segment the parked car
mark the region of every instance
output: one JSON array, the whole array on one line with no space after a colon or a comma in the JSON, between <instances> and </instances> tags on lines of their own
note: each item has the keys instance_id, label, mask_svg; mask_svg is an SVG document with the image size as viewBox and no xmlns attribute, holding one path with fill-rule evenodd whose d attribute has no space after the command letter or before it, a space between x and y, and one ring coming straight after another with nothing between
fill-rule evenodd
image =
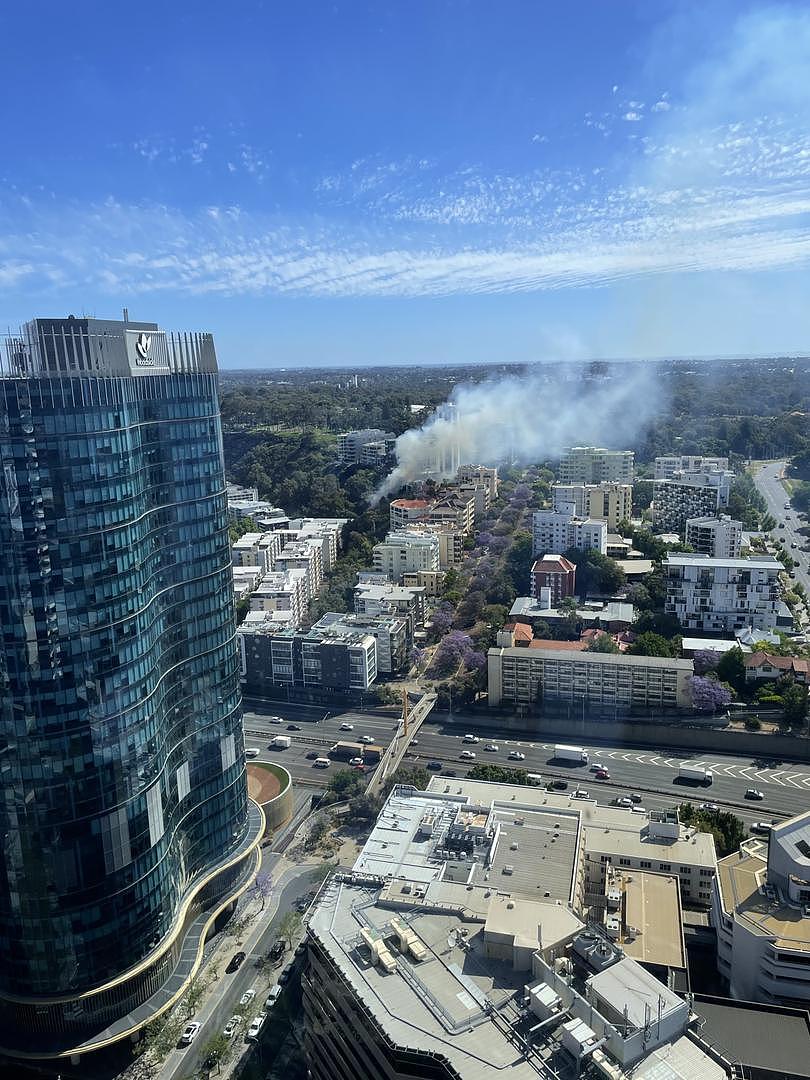
<instances>
[{"instance_id":1,"label":"parked car","mask_svg":"<svg viewBox=\"0 0 810 1080\"><path fill-rule=\"evenodd\" d=\"M270 990L264 1006L265 1010L268 1011L274 1006L282 992L282 988L277 982Z\"/></svg>"},{"instance_id":2,"label":"parked car","mask_svg":"<svg viewBox=\"0 0 810 1080\"><path fill-rule=\"evenodd\" d=\"M374 737L370 735L366 734L359 737L359 741L365 744L370 744L374 742Z\"/></svg>"},{"instance_id":3,"label":"parked car","mask_svg":"<svg viewBox=\"0 0 810 1080\"><path fill-rule=\"evenodd\" d=\"M243 1018L240 1014L235 1014L228 1021L223 1030L223 1037L230 1040L234 1035L237 1029L243 1022Z\"/></svg>"},{"instance_id":4,"label":"parked car","mask_svg":"<svg viewBox=\"0 0 810 1080\"><path fill-rule=\"evenodd\" d=\"M256 1040L263 1025L265 1020L265 1015L260 1013L253 1021L245 1036L245 1041L251 1042Z\"/></svg>"},{"instance_id":5,"label":"parked car","mask_svg":"<svg viewBox=\"0 0 810 1080\"><path fill-rule=\"evenodd\" d=\"M760 790L752 788L747 788L745 794L745 798L751 800L757 801L761 801L765 798L763 794Z\"/></svg>"},{"instance_id":6,"label":"parked car","mask_svg":"<svg viewBox=\"0 0 810 1080\"><path fill-rule=\"evenodd\" d=\"M587 790L583 789L576 789L571 795L572 798L581 799L587 799L589 796Z\"/></svg>"},{"instance_id":7,"label":"parked car","mask_svg":"<svg viewBox=\"0 0 810 1080\"><path fill-rule=\"evenodd\" d=\"M246 758L255 758L259 756L261 752L260 748L254 747L246 747L244 752Z\"/></svg>"},{"instance_id":8,"label":"parked car","mask_svg":"<svg viewBox=\"0 0 810 1080\"><path fill-rule=\"evenodd\" d=\"M226 968L226 972L231 973L235 972L240 968L246 957L245 951L237 951L231 958Z\"/></svg>"},{"instance_id":9,"label":"parked car","mask_svg":"<svg viewBox=\"0 0 810 1080\"><path fill-rule=\"evenodd\" d=\"M441 770L443 766L441 761L430 761L426 764L426 768L430 770Z\"/></svg>"},{"instance_id":10,"label":"parked car","mask_svg":"<svg viewBox=\"0 0 810 1080\"><path fill-rule=\"evenodd\" d=\"M470 760L475 759L476 755L475 752L468 750L463 750L460 755L461 759Z\"/></svg>"},{"instance_id":11,"label":"parked car","mask_svg":"<svg viewBox=\"0 0 810 1080\"><path fill-rule=\"evenodd\" d=\"M346 722L345 721L340 724L340 731L349 731L353 730L354 726L352 723Z\"/></svg>"},{"instance_id":12,"label":"parked car","mask_svg":"<svg viewBox=\"0 0 810 1080\"><path fill-rule=\"evenodd\" d=\"M184 1047L189 1046L196 1038L201 1028L201 1022L194 1021L187 1024L182 1033L177 1046Z\"/></svg>"},{"instance_id":13,"label":"parked car","mask_svg":"<svg viewBox=\"0 0 810 1080\"><path fill-rule=\"evenodd\" d=\"M521 761L525 760L525 754L517 750L512 750L508 756L510 760L516 760Z\"/></svg>"},{"instance_id":14,"label":"parked car","mask_svg":"<svg viewBox=\"0 0 810 1080\"><path fill-rule=\"evenodd\" d=\"M488 752L498 752L499 748L498 744L493 743L489 743L484 746L484 750Z\"/></svg>"},{"instance_id":15,"label":"parked car","mask_svg":"<svg viewBox=\"0 0 810 1080\"><path fill-rule=\"evenodd\" d=\"M256 989L251 988L246 990L240 999L239 1005L243 1006L248 1006L252 1002L256 995Z\"/></svg>"},{"instance_id":16,"label":"parked car","mask_svg":"<svg viewBox=\"0 0 810 1080\"><path fill-rule=\"evenodd\" d=\"M286 942L280 939L275 942L269 951L268 955L272 961L278 961L283 956L287 946Z\"/></svg>"}]
</instances>

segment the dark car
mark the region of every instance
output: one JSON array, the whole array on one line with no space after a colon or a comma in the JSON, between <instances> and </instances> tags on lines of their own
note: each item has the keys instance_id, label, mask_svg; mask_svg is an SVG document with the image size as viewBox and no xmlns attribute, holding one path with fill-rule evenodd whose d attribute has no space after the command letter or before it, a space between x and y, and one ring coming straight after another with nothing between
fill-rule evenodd
<instances>
[{"instance_id":1,"label":"dark car","mask_svg":"<svg viewBox=\"0 0 810 1080\"><path fill-rule=\"evenodd\" d=\"M448 777L455 777L457 774L455 770L451 769L448 769L444 770L444 775Z\"/></svg>"},{"instance_id":2,"label":"dark car","mask_svg":"<svg viewBox=\"0 0 810 1080\"><path fill-rule=\"evenodd\" d=\"M637 793L631 793L629 797L633 804L640 804L642 800L642 796Z\"/></svg>"},{"instance_id":3,"label":"dark car","mask_svg":"<svg viewBox=\"0 0 810 1080\"><path fill-rule=\"evenodd\" d=\"M302 730L300 726L296 724L288 724L287 729L289 731L298 731Z\"/></svg>"},{"instance_id":4,"label":"dark car","mask_svg":"<svg viewBox=\"0 0 810 1080\"><path fill-rule=\"evenodd\" d=\"M307 759L317 759L320 755L317 750L312 750L307 753L306 756Z\"/></svg>"},{"instance_id":5,"label":"dark car","mask_svg":"<svg viewBox=\"0 0 810 1080\"><path fill-rule=\"evenodd\" d=\"M430 761L426 764L426 768L432 770L441 770L443 766L441 761Z\"/></svg>"},{"instance_id":6,"label":"dark car","mask_svg":"<svg viewBox=\"0 0 810 1080\"><path fill-rule=\"evenodd\" d=\"M547 786L547 790L565 790L568 786L568 782L564 780L557 779L551 781Z\"/></svg>"},{"instance_id":7,"label":"dark car","mask_svg":"<svg viewBox=\"0 0 810 1080\"><path fill-rule=\"evenodd\" d=\"M287 946L285 941L281 940L277 940L269 951L268 955L272 961L278 961L283 956Z\"/></svg>"},{"instance_id":8,"label":"dark car","mask_svg":"<svg viewBox=\"0 0 810 1080\"><path fill-rule=\"evenodd\" d=\"M228 964L225 970L229 973L232 973L236 971L240 968L246 957L245 951L239 951L234 954Z\"/></svg>"}]
</instances>

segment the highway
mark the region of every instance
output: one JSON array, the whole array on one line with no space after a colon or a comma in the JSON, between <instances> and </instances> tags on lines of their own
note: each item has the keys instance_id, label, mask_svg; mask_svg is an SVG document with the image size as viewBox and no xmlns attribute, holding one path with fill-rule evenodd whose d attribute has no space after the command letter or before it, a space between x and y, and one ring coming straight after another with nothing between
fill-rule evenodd
<instances>
[{"instance_id":1,"label":"highway","mask_svg":"<svg viewBox=\"0 0 810 1080\"><path fill-rule=\"evenodd\" d=\"M797 582L801 582L810 594L810 559L807 552L802 550L808 543L808 538L799 533L798 529L806 524L794 510L785 510L785 504L788 500L788 495L780 480L786 465L784 460L770 462L761 467L754 477L755 484L766 500L768 512L785 528L777 528L773 534L781 540L798 565L794 571Z\"/></svg>"}]
</instances>

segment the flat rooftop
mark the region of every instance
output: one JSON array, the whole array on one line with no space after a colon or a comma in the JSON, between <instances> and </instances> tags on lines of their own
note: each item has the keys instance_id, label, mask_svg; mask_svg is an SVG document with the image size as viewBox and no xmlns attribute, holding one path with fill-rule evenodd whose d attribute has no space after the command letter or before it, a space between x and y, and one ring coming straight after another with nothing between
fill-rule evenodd
<instances>
[{"instance_id":1,"label":"flat rooftop","mask_svg":"<svg viewBox=\"0 0 810 1080\"><path fill-rule=\"evenodd\" d=\"M797 1009L764 1006L752 1003L697 997L694 1003L694 1011L705 1020L703 1035L709 1041L725 1049L730 1058L745 1066L762 1068L780 1072L797 1080L810 1076L810 1013Z\"/></svg>"},{"instance_id":2,"label":"flat rooftop","mask_svg":"<svg viewBox=\"0 0 810 1080\"><path fill-rule=\"evenodd\" d=\"M622 930L618 942L625 955L640 962L674 968L686 968L678 876L626 869L613 877L613 884L621 888L622 896L621 919Z\"/></svg>"},{"instance_id":3,"label":"flat rooftop","mask_svg":"<svg viewBox=\"0 0 810 1080\"><path fill-rule=\"evenodd\" d=\"M789 949L810 952L810 917L803 916L801 909L783 902L778 896L772 899L759 889L766 883L767 869L767 843L749 840L745 842L740 851L718 861L718 874L724 909L735 912L738 918L754 933L773 938L776 945Z\"/></svg>"}]
</instances>

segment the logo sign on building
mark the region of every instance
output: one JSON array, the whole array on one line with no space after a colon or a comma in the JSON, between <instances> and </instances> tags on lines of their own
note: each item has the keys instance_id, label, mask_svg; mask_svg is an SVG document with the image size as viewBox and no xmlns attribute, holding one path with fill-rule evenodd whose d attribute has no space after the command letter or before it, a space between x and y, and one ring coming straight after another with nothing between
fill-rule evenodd
<instances>
[{"instance_id":1,"label":"logo sign on building","mask_svg":"<svg viewBox=\"0 0 810 1080\"><path fill-rule=\"evenodd\" d=\"M147 374L150 369L167 369L169 365L168 353L166 344L165 333L160 330L125 330L127 358L131 374Z\"/></svg>"},{"instance_id":2,"label":"logo sign on building","mask_svg":"<svg viewBox=\"0 0 810 1080\"><path fill-rule=\"evenodd\" d=\"M142 366L154 366L154 361L151 353L152 339L152 335L141 331L137 337L135 343L136 359L136 363Z\"/></svg>"}]
</instances>

